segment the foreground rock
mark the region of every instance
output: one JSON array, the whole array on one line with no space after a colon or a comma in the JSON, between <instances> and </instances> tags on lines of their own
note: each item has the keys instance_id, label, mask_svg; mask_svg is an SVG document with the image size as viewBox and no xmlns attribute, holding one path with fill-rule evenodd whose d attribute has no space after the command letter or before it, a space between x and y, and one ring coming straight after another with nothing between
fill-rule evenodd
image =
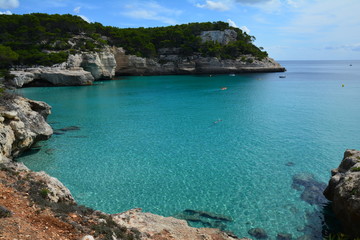
<instances>
[{"instance_id":1,"label":"foreground rock","mask_svg":"<svg viewBox=\"0 0 360 240\"><path fill-rule=\"evenodd\" d=\"M332 176L327 187L324 192L324 194L332 203L333 210L337 217L341 222L345 233L353 237L360 237L360 151L352 150L345 150L344 157L338 168L332 170L331 172Z\"/></svg>"},{"instance_id":2,"label":"foreground rock","mask_svg":"<svg viewBox=\"0 0 360 240\"><path fill-rule=\"evenodd\" d=\"M30 100L22 97L9 95L9 96L1 96L0 117L0 148L1 152L0 157L0 163L7 161L11 158L17 156L29 148L34 144L39 141L48 139L53 133L52 128L46 123L46 119L51 111L51 107L43 102Z\"/></svg>"},{"instance_id":3,"label":"foreground rock","mask_svg":"<svg viewBox=\"0 0 360 240\"><path fill-rule=\"evenodd\" d=\"M188 226L187 221L178 219L171 217L164 217L150 213L145 213L140 209L133 209L122 213L112 215L112 217L115 222L128 228L135 228L140 233L140 239L148 240L149 239L160 239L167 240L165 239L188 240L225 240L225 239L229 240L238 239L236 236L230 235L217 229L209 228L195 228Z\"/></svg>"}]
</instances>

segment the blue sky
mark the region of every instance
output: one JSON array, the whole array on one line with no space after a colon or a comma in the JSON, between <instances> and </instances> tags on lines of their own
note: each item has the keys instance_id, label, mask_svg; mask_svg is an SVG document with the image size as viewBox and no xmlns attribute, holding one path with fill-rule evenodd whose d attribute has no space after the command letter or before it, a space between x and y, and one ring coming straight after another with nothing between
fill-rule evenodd
<instances>
[{"instance_id":1,"label":"blue sky","mask_svg":"<svg viewBox=\"0 0 360 240\"><path fill-rule=\"evenodd\" d=\"M23 14L36 12L64 14L68 13L81 16L91 22L99 22L105 25L121 27L144 27L165 26L193 22L224 21L247 31L256 38L255 44L265 48L269 55L277 60L315 60L360 59L360 0L180 0L174 1L166 0L38 0L0 0L0 14Z\"/></svg>"}]
</instances>

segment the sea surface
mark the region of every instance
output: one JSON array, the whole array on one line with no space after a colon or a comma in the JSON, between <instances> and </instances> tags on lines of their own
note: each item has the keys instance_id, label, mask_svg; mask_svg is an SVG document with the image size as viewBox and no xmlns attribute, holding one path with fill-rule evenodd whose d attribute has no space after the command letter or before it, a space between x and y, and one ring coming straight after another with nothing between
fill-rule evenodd
<instances>
[{"instance_id":1,"label":"sea surface","mask_svg":"<svg viewBox=\"0 0 360 240\"><path fill-rule=\"evenodd\" d=\"M247 230L257 227L263 228L273 240L279 232L292 234L294 238L306 235L321 239L321 232L325 230L323 218L324 205L304 201L301 197L304 189L292 186L294 174L313 175L315 184L328 183L331 169L338 166L346 148L360 149L360 61L280 61L288 72L254 74L181 76L149 76L123 77L110 81L99 81L94 86L76 87L46 87L17 90L26 97L47 102L52 106L52 114L48 119L56 134L50 140L40 143L42 150L30 152L18 159L34 170L46 172L62 181L71 191L78 203L109 213L116 213L139 207L146 211L166 216L184 215L186 209L209 212L229 216L234 221L223 221L201 216L200 222L192 222L192 226L217 226L230 231L242 237L250 237ZM69 129L62 129L70 126L80 127Z\"/></svg>"}]
</instances>

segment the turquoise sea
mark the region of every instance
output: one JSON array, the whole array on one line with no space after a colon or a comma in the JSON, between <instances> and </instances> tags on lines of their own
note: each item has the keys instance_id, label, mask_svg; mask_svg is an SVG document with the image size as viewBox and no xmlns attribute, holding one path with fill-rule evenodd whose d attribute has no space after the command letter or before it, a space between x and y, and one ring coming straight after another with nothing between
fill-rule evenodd
<instances>
[{"instance_id":1,"label":"turquoise sea","mask_svg":"<svg viewBox=\"0 0 360 240\"><path fill-rule=\"evenodd\" d=\"M360 148L360 61L281 61L282 65L288 69L285 73L239 74L232 76L228 75L123 77L110 81L101 81L92 86L80 87L48 87L20 89L20 93L29 98L48 102L52 107L52 114L48 119L58 135L53 135L50 140L40 143L43 147L36 153L26 155L18 159L35 171L43 170L62 181L71 191L78 203L109 213L116 213L139 207L146 211L166 216L174 216L187 209L197 210L230 216L233 222L219 221L209 218L202 218L202 222L192 222L194 226L219 226L242 237L250 237L248 229L258 227L265 229L272 240L280 232L291 233L294 238L306 235L319 239L324 228L322 212L325 208L320 204L311 204L301 199L303 189L292 186L294 174L313 174L316 184L327 183L331 169L337 167L346 148ZM79 130L58 130L70 126L77 126ZM278 78L283 74L287 78Z\"/></svg>"}]
</instances>

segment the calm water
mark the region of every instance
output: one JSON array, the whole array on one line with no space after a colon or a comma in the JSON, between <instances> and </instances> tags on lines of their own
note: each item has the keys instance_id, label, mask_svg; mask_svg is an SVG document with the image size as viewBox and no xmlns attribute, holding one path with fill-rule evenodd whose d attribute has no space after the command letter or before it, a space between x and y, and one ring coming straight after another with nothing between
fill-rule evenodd
<instances>
[{"instance_id":1,"label":"calm water","mask_svg":"<svg viewBox=\"0 0 360 240\"><path fill-rule=\"evenodd\" d=\"M138 207L154 213L169 216L177 214L186 209L201 210L231 216L234 221L226 224L226 228L241 236L249 236L247 230L253 227L263 227L274 240L278 232L288 232L298 237L309 233L309 225L315 235L321 233L321 222L317 214L322 208L300 200L301 192L291 187L293 174L304 173L313 174L318 182L328 182L330 170L338 165L346 148L360 148L360 61L284 61L287 72L281 73L206 76L172 76L126 77L113 81L106 81L87 87L32 88L19 90L27 97L48 102L53 108L49 121L55 130L69 126L79 126L80 130L68 131L61 135L54 135L49 141L41 143L43 147L39 152L18 159L34 170L42 170L58 178L70 189L78 203L110 213L115 213ZM291 161L294 166L286 166ZM286 74L286 78L278 77Z\"/></svg>"}]
</instances>

